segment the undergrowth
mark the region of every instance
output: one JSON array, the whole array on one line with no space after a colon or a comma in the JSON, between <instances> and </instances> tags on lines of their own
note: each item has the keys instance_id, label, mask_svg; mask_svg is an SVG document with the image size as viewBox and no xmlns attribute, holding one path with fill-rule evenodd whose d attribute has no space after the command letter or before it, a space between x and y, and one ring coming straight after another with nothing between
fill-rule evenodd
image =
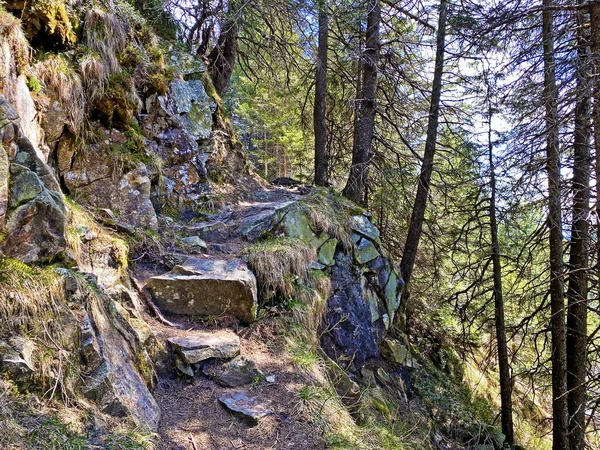
<instances>
[{"instance_id":1,"label":"undergrowth","mask_svg":"<svg viewBox=\"0 0 600 450\"><path fill-rule=\"evenodd\" d=\"M84 407L72 407L68 408L58 405L49 406L41 402L36 395L20 393L12 382L0 379L0 448L8 450L26 449L45 450L87 450L97 449L120 450L149 450L154 448L152 435L136 429L130 429L116 423L103 427L94 426L93 411Z\"/></svg>"}]
</instances>

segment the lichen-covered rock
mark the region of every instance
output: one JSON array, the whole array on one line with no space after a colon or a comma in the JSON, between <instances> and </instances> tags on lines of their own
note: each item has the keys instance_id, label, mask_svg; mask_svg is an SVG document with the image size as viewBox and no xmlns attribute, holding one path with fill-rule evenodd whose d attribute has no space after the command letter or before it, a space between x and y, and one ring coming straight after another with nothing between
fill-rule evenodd
<instances>
[{"instance_id":1,"label":"lichen-covered rock","mask_svg":"<svg viewBox=\"0 0 600 450\"><path fill-rule=\"evenodd\" d=\"M351 226L354 231L367 238L373 241L378 241L380 236L380 232L370 220L364 215L359 215L351 217Z\"/></svg>"},{"instance_id":2,"label":"lichen-covered rock","mask_svg":"<svg viewBox=\"0 0 600 450\"><path fill-rule=\"evenodd\" d=\"M27 263L48 261L63 253L66 248L65 230L66 226L66 210L60 193L46 188L47 183L55 187L49 171L42 170L34 171L29 168L36 164L31 162L29 167L19 164L10 164L10 175L8 209L6 217L6 238L2 244L4 251L8 254ZM38 158L34 155L18 152L15 160L28 164L27 158ZM44 175L44 182L39 174Z\"/></svg>"},{"instance_id":3,"label":"lichen-covered rock","mask_svg":"<svg viewBox=\"0 0 600 450\"><path fill-rule=\"evenodd\" d=\"M356 251L356 259L359 264L365 264L371 261L380 256L380 254L373 242L365 238L361 238L357 244Z\"/></svg>"},{"instance_id":4,"label":"lichen-covered rock","mask_svg":"<svg viewBox=\"0 0 600 450\"><path fill-rule=\"evenodd\" d=\"M63 175L65 185L75 201L96 208L106 208L115 212L119 219L134 226L156 229L158 224L156 214L150 198L151 183L146 165L134 154L127 152L128 138L118 131L114 130L109 133L107 141L90 146L74 154L74 158L70 164L61 163L61 167L70 167Z\"/></svg>"},{"instance_id":5,"label":"lichen-covered rock","mask_svg":"<svg viewBox=\"0 0 600 450\"><path fill-rule=\"evenodd\" d=\"M232 315L245 322L251 322L256 318L257 302L257 293L256 278L244 262L238 259L220 260L190 258L183 264L175 267L170 273L150 278L146 286L153 296L158 306L164 311L175 314L193 315L205 317L210 316L217 316L225 314Z\"/></svg>"},{"instance_id":6,"label":"lichen-covered rock","mask_svg":"<svg viewBox=\"0 0 600 450\"><path fill-rule=\"evenodd\" d=\"M382 356L387 359L398 364L413 368L417 368L419 366L417 360L412 355L408 347L396 340L391 338L386 338L380 343L380 348Z\"/></svg>"},{"instance_id":7,"label":"lichen-covered rock","mask_svg":"<svg viewBox=\"0 0 600 450\"><path fill-rule=\"evenodd\" d=\"M327 355L335 361L349 361L353 370L359 370L369 358L379 357L378 341L383 336L385 329L382 319L373 320L372 307L366 299L367 295L374 295L369 284L364 282L361 268L353 263L352 257L338 251L335 258L335 264L332 269L331 280L332 294L329 299L324 327L324 332L321 338L321 345Z\"/></svg>"}]
</instances>

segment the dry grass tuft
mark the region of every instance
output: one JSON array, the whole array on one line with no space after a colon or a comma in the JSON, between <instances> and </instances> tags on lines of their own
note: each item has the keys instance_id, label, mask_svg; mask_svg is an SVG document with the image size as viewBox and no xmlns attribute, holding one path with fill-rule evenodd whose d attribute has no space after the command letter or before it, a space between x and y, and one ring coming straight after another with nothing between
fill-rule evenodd
<instances>
[{"instance_id":1,"label":"dry grass tuft","mask_svg":"<svg viewBox=\"0 0 600 450\"><path fill-rule=\"evenodd\" d=\"M92 102L102 96L106 88L109 73L106 66L98 54L91 52L87 52L79 61L79 70L83 78L87 99Z\"/></svg>"},{"instance_id":2,"label":"dry grass tuft","mask_svg":"<svg viewBox=\"0 0 600 450\"><path fill-rule=\"evenodd\" d=\"M116 14L96 8L92 8L88 12L85 19L84 28L85 41L87 46L93 51L98 54L104 66L105 73L108 75L119 72L121 69L117 55L125 49L128 43L129 27L127 23L119 18Z\"/></svg>"},{"instance_id":3,"label":"dry grass tuft","mask_svg":"<svg viewBox=\"0 0 600 450\"><path fill-rule=\"evenodd\" d=\"M0 35L7 43L12 55L2 55L5 57L13 57L15 61L17 70L18 73L22 73L30 62L31 49L22 29L21 21L1 7L0 8Z\"/></svg>"},{"instance_id":4,"label":"dry grass tuft","mask_svg":"<svg viewBox=\"0 0 600 450\"><path fill-rule=\"evenodd\" d=\"M83 129L85 118L85 99L83 86L80 75L76 72L70 61L67 57L58 54L56 55L51 55L35 64L32 70L34 76L44 85L46 89L54 93L61 104L69 112L70 124L76 134Z\"/></svg>"},{"instance_id":5,"label":"dry grass tuft","mask_svg":"<svg viewBox=\"0 0 600 450\"><path fill-rule=\"evenodd\" d=\"M314 188L313 192L309 195L307 199L301 202L301 207L308 215L312 223L312 229L318 234L323 232L337 239L347 251L353 248L352 233L349 223L351 215L362 213L362 210L357 209L351 202L328 189L320 188Z\"/></svg>"},{"instance_id":6,"label":"dry grass tuft","mask_svg":"<svg viewBox=\"0 0 600 450\"><path fill-rule=\"evenodd\" d=\"M305 280L310 270L311 263L317 259L316 249L309 244L299 239L285 238L274 239L247 247L244 251L251 269L256 274L259 285L263 291L263 298L267 300L272 298L279 293L288 299L294 292L294 285L297 280Z\"/></svg>"}]
</instances>

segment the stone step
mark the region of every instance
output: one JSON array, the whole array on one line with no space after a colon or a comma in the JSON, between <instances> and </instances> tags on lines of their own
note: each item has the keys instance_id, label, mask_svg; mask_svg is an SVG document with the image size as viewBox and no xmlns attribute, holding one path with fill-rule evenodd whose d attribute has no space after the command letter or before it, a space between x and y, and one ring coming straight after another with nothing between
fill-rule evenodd
<instances>
[{"instance_id":1,"label":"stone step","mask_svg":"<svg viewBox=\"0 0 600 450\"><path fill-rule=\"evenodd\" d=\"M223 315L231 315L246 323L254 321L256 317L257 303L257 289L256 278L243 260L235 258L231 259L189 258L182 264L175 266L171 272L150 278L146 285L156 304L163 311L174 314L191 315L202 317L215 317Z\"/></svg>"}]
</instances>

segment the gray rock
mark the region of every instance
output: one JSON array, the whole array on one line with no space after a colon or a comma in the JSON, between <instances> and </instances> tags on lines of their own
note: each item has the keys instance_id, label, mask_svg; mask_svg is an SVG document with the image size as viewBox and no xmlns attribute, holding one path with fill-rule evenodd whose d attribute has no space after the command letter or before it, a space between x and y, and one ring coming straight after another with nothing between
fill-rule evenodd
<instances>
[{"instance_id":1,"label":"gray rock","mask_svg":"<svg viewBox=\"0 0 600 450\"><path fill-rule=\"evenodd\" d=\"M8 207L9 197L9 161L7 153L3 146L0 146L0 228L4 227L6 219L6 215Z\"/></svg>"},{"instance_id":2,"label":"gray rock","mask_svg":"<svg viewBox=\"0 0 600 450\"><path fill-rule=\"evenodd\" d=\"M11 256L27 263L44 262L51 260L66 250L66 242L65 231L67 218L65 208L62 199L58 193L44 189L39 195L32 200L8 211L6 226L7 235L2 245L5 252Z\"/></svg>"},{"instance_id":3,"label":"gray rock","mask_svg":"<svg viewBox=\"0 0 600 450\"><path fill-rule=\"evenodd\" d=\"M243 261L239 259L221 260L189 258L184 264L174 267L172 271L166 274L150 278L146 286L153 296L158 306L163 310L169 313L200 316L204 317L230 314L247 323L254 321L256 317L257 303L257 290L256 279L254 275Z\"/></svg>"},{"instance_id":4,"label":"gray rock","mask_svg":"<svg viewBox=\"0 0 600 450\"><path fill-rule=\"evenodd\" d=\"M190 236L182 239L182 243L188 246L193 247L205 249L207 249L207 245L205 241L203 241L200 237L196 236Z\"/></svg>"},{"instance_id":5,"label":"gray rock","mask_svg":"<svg viewBox=\"0 0 600 450\"><path fill-rule=\"evenodd\" d=\"M256 426L263 417L272 413L273 412L264 406L255 398L249 397L245 392L228 392L220 395L218 399L221 405L225 407L230 413L239 418L251 426Z\"/></svg>"},{"instance_id":6,"label":"gray rock","mask_svg":"<svg viewBox=\"0 0 600 450\"><path fill-rule=\"evenodd\" d=\"M63 175L64 182L74 200L78 202L95 208L108 209L114 212L120 221L135 227L157 229L158 223L155 211L150 198L151 190L151 182L146 165L120 148L127 145L127 137L119 131L112 130L108 136L106 142L100 142L84 148L76 153L68 169Z\"/></svg>"},{"instance_id":7,"label":"gray rock","mask_svg":"<svg viewBox=\"0 0 600 450\"><path fill-rule=\"evenodd\" d=\"M376 295L372 292L365 294L365 289L372 290L369 285L364 279L361 268L355 264L350 256L338 251L335 258L335 264L332 268L331 282L332 294L328 300L327 312L323 327L324 332L321 337L321 346L330 358L344 366L341 361L351 361L351 370L359 370L369 358L379 357L380 353L378 343L385 330L382 320L373 321L372 308L367 299L369 295Z\"/></svg>"},{"instance_id":8,"label":"gray rock","mask_svg":"<svg viewBox=\"0 0 600 450\"><path fill-rule=\"evenodd\" d=\"M166 339L182 361L188 364L195 364L212 358L225 359L232 358L240 354L240 342L239 337L232 332L223 330L209 332L194 332L194 334L188 337L173 337Z\"/></svg>"},{"instance_id":9,"label":"gray rock","mask_svg":"<svg viewBox=\"0 0 600 450\"><path fill-rule=\"evenodd\" d=\"M337 245L338 241L332 238L328 240L319 248L318 255L319 262L327 266L333 266L335 262L334 259L335 252Z\"/></svg>"},{"instance_id":10,"label":"gray rock","mask_svg":"<svg viewBox=\"0 0 600 450\"><path fill-rule=\"evenodd\" d=\"M360 240L357 246L356 253L356 259L359 264L365 264L371 261L380 256L379 252L375 246L370 240L364 238Z\"/></svg>"},{"instance_id":11,"label":"gray rock","mask_svg":"<svg viewBox=\"0 0 600 450\"><path fill-rule=\"evenodd\" d=\"M199 74L206 71L206 67L199 58L195 57L188 52L183 51L177 48L173 48L169 54L170 63L179 73L185 77L192 75Z\"/></svg>"},{"instance_id":12,"label":"gray rock","mask_svg":"<svg viewBox=\"0 0 600 450\"><path fill-rule=\"evenodd\" d=\"M264 380L264 374L257 368L253 362L242 356L239 356L226 364L222 369L209 374L219 385L226 387L238 387L254 383L258 380Z\"/></svg>"},{"instance_id":13,"label":"gray rock","mask_svg":"<svg viewBox=\"0 0 600 450\"><path fill-rule=\"evenodd\" d=\"M91 327L86 323L84 314L79 320L85 339L82 339L82 345L88 346L81 348L82 354L87 356L87 364L83 367L88 370L83 377L83 392L86 397L94 401L103 412L119 417L130 416L140 427L156 432L160 418L160 410L141 375L136 363L138 356L143 352L135 336L135 331L123 320L115 318L115 310L110 311L106 308L112 303L106 298L99 298L95 295L91 296L85 293L81 294L88 298L86 307Z\"/></svg>"},{"instance_id":14,"label":"gray rock","mask_svg":"<svg viewBox=\"0 0 600 450\"><path fill-rule=\"evenodd\" d=\"M22 204L32 200L42 193L44 189L44 185L36 173L24 166L17 164L10 164L11 183L11 187L9 208L14 208Z\"/></svg>"},{"instance_id":15,"label":"gray rock","mask_svg":"<svg viewBox=\"0 0 600 450\"><path fill-rule=\"evenodd\" d=\"M350 223L353 230L369 239L374 241L378 241L380 236L379 230L372 224L368 218L363 215L352 216Z\"/></svg>"},{"instance_id":16,"label":"gray rock","mask_svg":"<svg viewBox=\"0 0 600 450\"><path fill-rule=\"evenodd\" d=\"M0 373L5 372L17 379L21 379L26 378L31 375L34 371L32 360L32 355L35 344L22 336L16 336L11 338L6 342L0 340Z\"/></svg>"}]
</instances>

